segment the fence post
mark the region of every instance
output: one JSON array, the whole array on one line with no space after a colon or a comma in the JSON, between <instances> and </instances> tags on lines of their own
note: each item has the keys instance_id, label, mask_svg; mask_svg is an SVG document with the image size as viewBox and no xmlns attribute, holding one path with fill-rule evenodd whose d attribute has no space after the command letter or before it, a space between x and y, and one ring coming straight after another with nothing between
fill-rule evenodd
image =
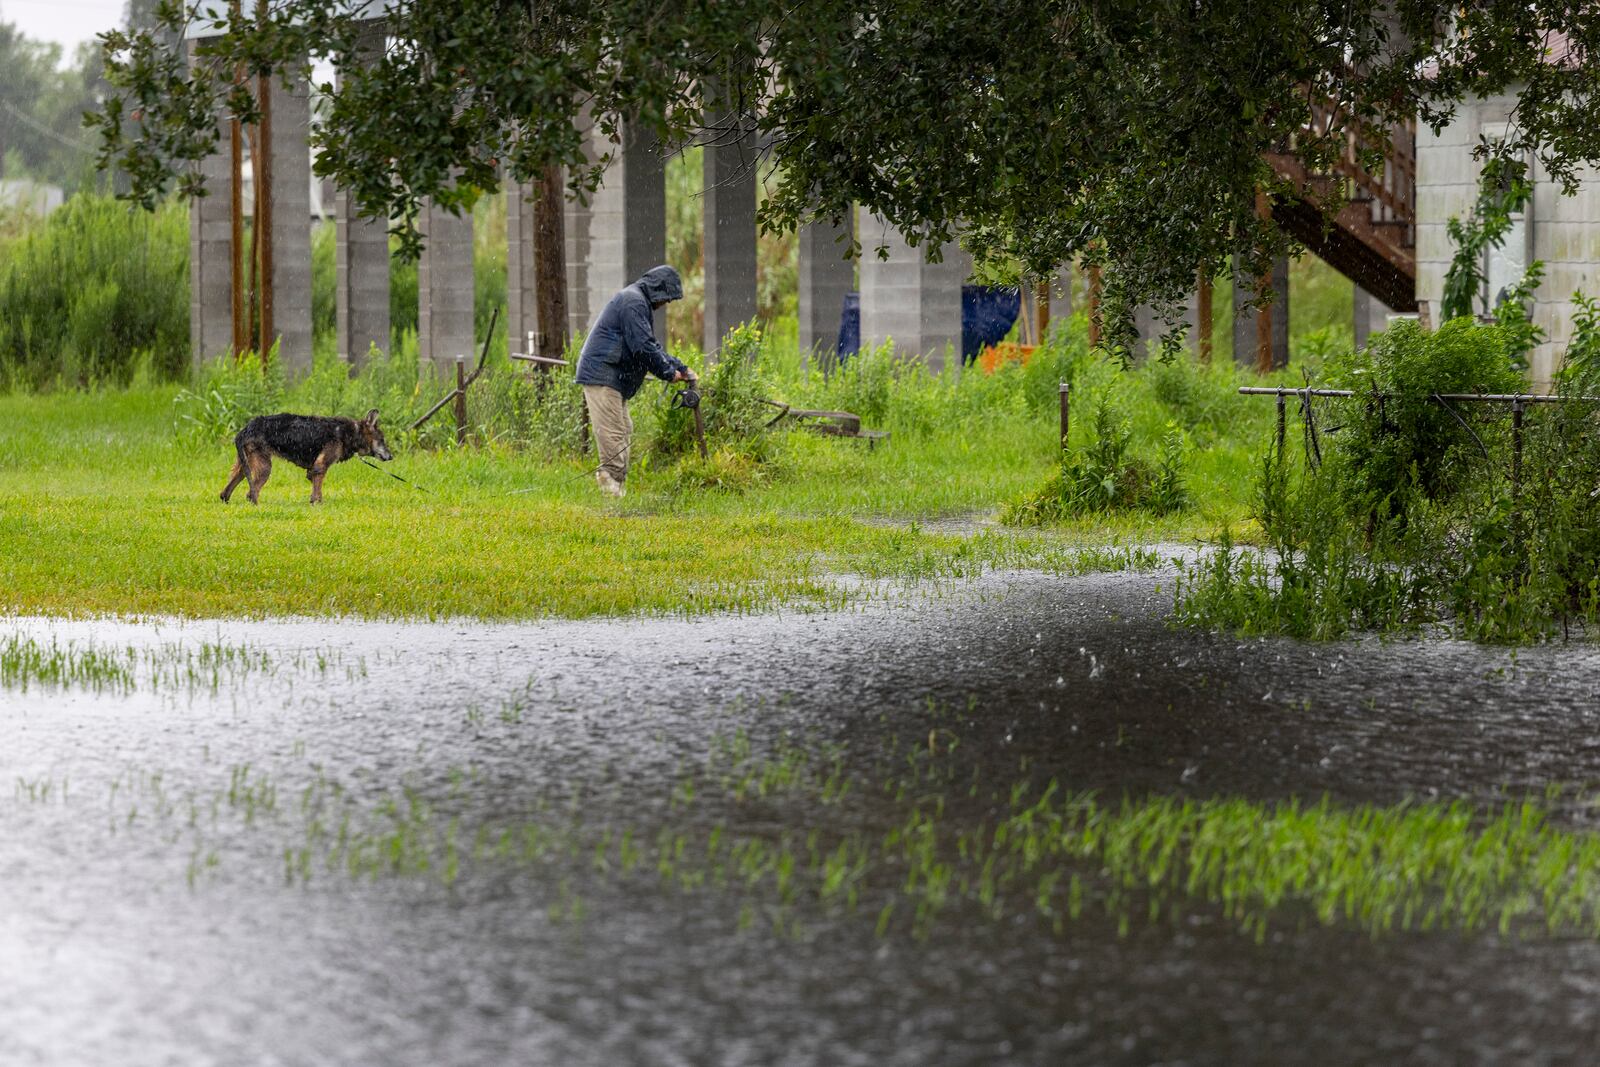
<instances>
[{"instance_id":1,"label":"fence post","mask_svg":"<svg viewBox=\"0 0 1600 1067\"><path fill-rule=\"evenodd\" d=\"M1070 415L1070 384L1066 381L1061 381L1059 387L1060 425L1060 447L1063 452L1069 447Z\"/></svg>"},{"instance_id":2,"label":"fence post","mask_svg":"<svg viewBox=\"0 0 1600 1067\"><path fill-rule=\"evenodd\" d=\"M1520 505L1524 427L1524 404L1519 395L1512 403L1512 520L1514 543L1520 551L1522 540Z\"/></svg>"},{"instance_id":3,"label":"fence post","mask_svg":"<svg viewBox=\"0 0 1600 1067\"><path fill-rule=\"evenodd\" d=\"M1285 396L1280 390L1276 397L1276 439L1278 454L1281 461L1285 445L1286 429L1286 401Z\"/></svg>"},{"instance_id":4,"label":"fence post","mask_svg":"<svg viewBox=\"0 0 1600 1067\"><path fill-rule=\"evenodd\" d=\"M458 445L465 445L467 433L466 419L465 367L465 356L458 354L455 359L456 381L456 392L454 406L454 410L456 425L456 440Z\"/></svg>"}]
</instances>

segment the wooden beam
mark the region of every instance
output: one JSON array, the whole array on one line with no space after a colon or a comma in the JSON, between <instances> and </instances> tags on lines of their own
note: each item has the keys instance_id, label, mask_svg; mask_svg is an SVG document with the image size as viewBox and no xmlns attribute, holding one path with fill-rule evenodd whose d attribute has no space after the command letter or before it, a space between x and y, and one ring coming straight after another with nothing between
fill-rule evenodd
<instances>
[{"instance_id":1,"label":"wooden beam","mask_svg":"<svg viewBox=\"0 0 1600 1067\"><path fill-rule=\"evenodd\" d=\"M564 229L564 184L560 165L547 168L539 178L534 205L534 267L536 294L536 316L539 330L537 348L532 354L551 360L562 360L568 341L568 301Z\"/></svg>"}]
</instances>

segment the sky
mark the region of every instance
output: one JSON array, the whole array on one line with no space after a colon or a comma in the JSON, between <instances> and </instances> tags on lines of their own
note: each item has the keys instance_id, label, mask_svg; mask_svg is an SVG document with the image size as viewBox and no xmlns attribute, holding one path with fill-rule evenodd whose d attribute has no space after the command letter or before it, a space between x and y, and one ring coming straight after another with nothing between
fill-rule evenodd
<instances>
[{"instance_id":1,"label":"sky","mask_svg":"<svg viewBox=\"0 0 1600 1067\"><path fill-rule=\"evenodd\" d=\"M92 41L97 33L120 26L126 0L0 0L0 21L14 24L28 38L61 44L64 60L69 60L78 43Z\"/></svg>"}]
</instances>

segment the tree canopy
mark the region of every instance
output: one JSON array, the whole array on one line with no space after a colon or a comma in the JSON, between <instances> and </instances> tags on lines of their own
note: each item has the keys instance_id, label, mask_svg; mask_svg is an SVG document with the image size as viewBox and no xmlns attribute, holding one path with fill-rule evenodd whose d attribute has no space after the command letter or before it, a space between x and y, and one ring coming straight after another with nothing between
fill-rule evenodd
<instances>
[{"instance_id":1,"label":"tree canopy","mask_svg":"<svg viewBox=\"0 0 1600 1067\"><path fill-rule=\"evenodd\" d=\"M253 122L256 104L238 74L310 72L310 59L328 60L340 73L317 129L318 171L348 188L363 215L390 218L414 251L420 199L460 208L504 178L531 181L549 165L567 166L572 195L585 195L608 159L587 158L574 120L586 114L613 135L624 119L649 126L668 144L711 140L752 123L777 166L761 223L779 229L864 206L920 243L961 239L983 260L1013 259L1040 273L1076 255L1104 265L1109 306L1175 302L1192 287L1197 269L1225 270L1232 255L1252 277L1288 240L1256 212L1256 190L1281 187L1263 152L1291 151L1316 173L1344 149L1346 130L1416 120L1440 128L1465 97L1513 90L1518 101L1509 138L1480 148L1513 162L1536 153L1550 176L1574 186L1581 166L1600 159L1600 62L1600 10L1589 0L1273 0L717 0L391 0L383 54L361 54L360 0L271 0L209 17L176 0L160 0L156 29L106 34L107 76L118 89L99 118L103 162L128 171L131 197L151 206L171 188L200 193L197 161L216 148L219 110ZM192 23L209 24L192 64L160 36ZM1331 101L1342 121L1322 136L1305 132L1314 107Z\"/></svg>"}]
</instances>

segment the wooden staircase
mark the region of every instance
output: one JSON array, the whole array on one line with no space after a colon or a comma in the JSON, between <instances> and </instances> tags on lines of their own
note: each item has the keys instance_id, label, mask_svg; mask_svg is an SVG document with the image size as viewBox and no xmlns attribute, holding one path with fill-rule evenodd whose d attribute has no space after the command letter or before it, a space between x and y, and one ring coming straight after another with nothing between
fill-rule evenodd
<instances>
[{"instance_id":1,"label":"wooden staircase","mask_svg":"<svg viewBox=\"0 0 1600 1067\"><path fill-rule=\"evenodd\" d=\"M1270 213L1276 223L1310 250L1397 312L1417 311L1415 225L1416 132L1414 121L1388 128L1339 126L1345 121L1331 101L1314 107L1308 137L1343 137L1343 149L1327 172L1313 173L1289 150L1267 154L1276 172L1293 187L1293 194L1273 196ZM1380 174L1363 167L1361 155L1379 149L1385 162ZM1329 217L1324 206L1343 202L1337 213Z\"/></svg>"}]
</instances>

